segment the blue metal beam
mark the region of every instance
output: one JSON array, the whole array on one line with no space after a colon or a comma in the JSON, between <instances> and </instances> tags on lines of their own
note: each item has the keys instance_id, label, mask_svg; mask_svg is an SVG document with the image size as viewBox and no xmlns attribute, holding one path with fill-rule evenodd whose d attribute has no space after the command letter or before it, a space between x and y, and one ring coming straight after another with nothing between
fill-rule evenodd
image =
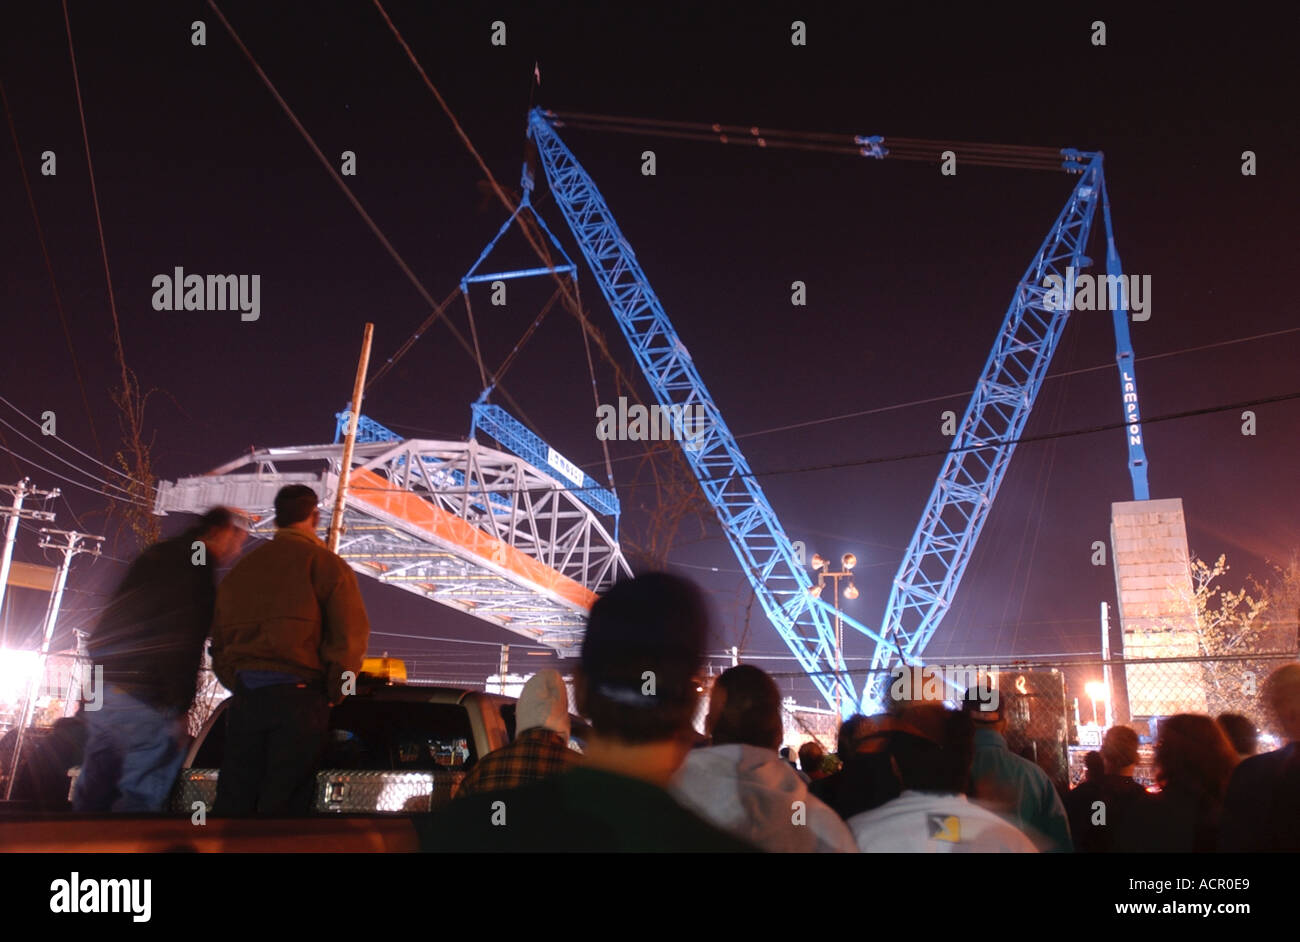
<instances>
[{"instance_id":1,"label":"blue metal beam","mask_svg":"<svg viewBox=\"0 0 1300 942\"><path fill-rule=\"evenodd\" d=\"M858 695L835 646L834 607L810 594L811 580L683 344L595 184L551 126L541 109L532 109L528 126L553 195L661 407L684 407L692 416L702 409L707 419L683 453L711 505L766 615L828 703L835 704L838 677L843 694L844 713L857 709ZM842 623L883 644L882 635L840 612Z\"/></svg>"},{"instance_id":2,"label":"blue metal beam","mask_svg":"<svg viewBox=\"0 0 1300 942\"><path fill-rule=\"evenodd\" d=\"M572 274L576 273L576 266L569 264L556 267L540 267L469 276L462 279L462 285L468 284L537 276L554 273L565 273Z\"/></svg>"},{"instance_id":3,"label":"blue metal beam","mask_svg":"<svg viewBox=\"0 0 1300 942\"><path fill-rule=\"evenodd\" d=\"M390 430L362 414L358 419L357 442L403 441L403 437ZM465 486L465 474L458 469L446 470L442 467L445 463L427 455L421 459L434 475L443 475L456 486ZM488 496L490 501L494 506L490 512L494 514L504 514L512 512L511 502L501 494L493 493ZM350 415L349 411L336 413L336 432L334 442L338 444L346 433ZM473 503L475 508L486 513L490 511L480 503ZM403 465L405 458L399 458L394 465L399 467Z\"/></svg>"},{"instance_id":4,"label":"blue metal beam","mask_svg":"<svg viewBox=\"0 0 1300 942\"><path fill-rule=\"evenodd\" d=\"M402 437L362 414L358 419L357 442L400 441ZM351 413L347 410L336 414L336 430L334 444L340 442L347 433L347 428Z\"/></svg>"},{"instance_id":5,"label":"blue metal beam","mask_svg":"<svg viewBox=\"0 0 1300 942\"><path fill-rule=\"evenodd\" d=\"M479 402L472 405L473 429L481 429L510 451L530 464L568 483L575 496L598 512L614 517L617 523L620 513L619 499L614 492L602 487L501 407L493 404Z\"/></svg>"},{"instance_id":6,"label":"blue metal beam","mask_svg":"<svg viewBox=\"0 0 1300 942\"><path fill-rule=\"evenodd\" d=\"M1095 211L1103 192L1102 154L1077 154L1088 162L1066 204L1021 279L916 530L894 580L881 627L889 643L877 644L872 667L883 671L900 659L918 660L949 609L1043 381L1073 305L1067 267L1079 272L1091 264L1084 253ZM1048 295L1053 284L1064 287L1055 298Z\"/></svg>"}]
</instances>

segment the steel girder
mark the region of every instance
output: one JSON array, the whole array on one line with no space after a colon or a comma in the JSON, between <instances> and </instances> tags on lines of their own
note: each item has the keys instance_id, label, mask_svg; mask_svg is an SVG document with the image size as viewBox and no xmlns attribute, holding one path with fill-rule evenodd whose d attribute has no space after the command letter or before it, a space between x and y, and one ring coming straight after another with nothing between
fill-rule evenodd
<instances>
[{"instance_id":1,"label":"steel girder","mask_svg":"<svg viewBox=\"0 0 1300 942\"><path fill-rule=\"evenodd\" d=\"M597 517L562 483L515 456L470 442L401 440L357 443L350 473L340 554L356 571L460 610L551 647L564 656L576 655L594 596L631 572L619 547ZM260 449L202 475L160 484L154 512L201 512L216 503L234 507L250 515L256 536L272 535L274 494L287 483L314 485L325 508L332 505L338 482L342 444Z\"/></svg>"}]
</instances>

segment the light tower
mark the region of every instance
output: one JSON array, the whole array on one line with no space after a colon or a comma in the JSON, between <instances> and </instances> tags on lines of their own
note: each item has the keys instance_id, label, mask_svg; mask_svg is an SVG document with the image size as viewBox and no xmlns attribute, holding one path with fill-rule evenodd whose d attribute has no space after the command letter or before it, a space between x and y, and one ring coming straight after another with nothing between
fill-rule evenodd
<instances>
[{"instance_id":1,"label":"light tower","mask_svg":"<svg viewBox=\"0 0 1300 942\"><path fill-rule=\"evenodd\" d=\"M843 638L842 623L839 610L839 579L846 578L850 580L844 592L845 599L855 600L859 593L851 579L852 571L856 564L856 555L846 552L841 558L842 571L834 572L829 570L829 561L814 553L810 563L811 567L817 574L817 584L808 590L810 595L815 598L820 598L828 578L832 581L835 628L834 668L836 673L835 682L835 706L837 714L843 717L843 690L845 685L843 675L846 669L843 653Z\"/></svg>"}]
</instances>

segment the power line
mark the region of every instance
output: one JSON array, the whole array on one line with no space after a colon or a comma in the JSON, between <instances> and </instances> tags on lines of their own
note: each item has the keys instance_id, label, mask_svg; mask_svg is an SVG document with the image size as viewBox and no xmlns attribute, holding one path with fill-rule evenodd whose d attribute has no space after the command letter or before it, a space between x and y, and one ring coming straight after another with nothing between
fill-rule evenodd
<instances>
[{"instance_id":1,"label":"power line","mask_svg":"<svg viewBox=\"0 0 1300 942\"><path fill-rule=\"evenodd\" d=\"M95 475L69 460L64 458L28 436L4 419L0 417L0 423L28 442L34 445L40 450L89 478L115 490L120 491L124 494L129 494L128 490Z\"/></svg>"},{"instance_id":2,"label":"power line","mask_svg":"<svg viewBox=\"0 0 1300 942\"><path fill-rule=\"evenodd\" d=\"M823 418L764 429L736 435L737 440L870 415L883 413L958 398L968 398L976 390L968 390L963 392L926 398L887 406L835 415ZM1240 338L1235 338L1162 353L1136 357L1134 362L1146 362L1216 348L1300 332L1300 327L1292 327ZM1116 368L1115 363L1110 363L1047 374L1045 381Z\"/></svg>"},{"instance_id":3,"label":"power line","mask_svg":"<svg viewBox=\"0 0 1300 942\"><path fill-rule=\"evenodd\" d=\"M979 450L1010 444L1018 444L1053 440L1127 428L1130 422L1120 421L1065 431L1024 436L1014 439L993 439L977 445L912 453L887 457L862 459L764 472L756 476L769 476L830 470L879 464ZM1142 418L1143 426L1239 409L1252 406L1269 404L1300 399L1300 391L1280 395L1150 417Z\"/></svg>"},{"instance_id":4,"label":"power line","mask_svg":"<svg viewBox=\"0 0 1300 942\"><path fill-rule=\"evenodd\" d=\"M78 358L73 343L45 238L16 132L16 127L2 83L0 83L0 99L3 103L32 217L52 291L55 306L72 361L74 372L81 394L83 405L97 450L102 454L103 448L98 436Z\"/></svg>"},{"instance_id":5,"label":"power line","mask_svg":"<svg viewBox=\"0 0 1300 942\"><path fill-rule=\"evenodd\" d=\"M0 444L0 449L29 465L62 481L120 502L145 507L152 506L146 502L121 497L113 493L101 490L53 471L26 457L14 451L6 445Z\"/></svg>"},{"instance_id":6,"label":"power line","mask_svg":"<svg viewBox=\"0 0 1300 942\"><path fill-rule=\"evenodd\" d=\"M77 102L92 194L92 199L109 299L115 345L122 376L123 397L129 397L131 389L121 336L119 319L115 300L104 230L90 148L81 89L75 57L67 0L63 0L62 4ZM132 409L123 409L127 414L127 421L131 426L135 425Z\"/></svg>"},{"instance_id":7,"label":"power line","mask_svg":"<svg viewBox=\"0 0 1300 942\"><path fill-rule=\"evenodd\" d=\"M1012 439L990 439L979 444L955 448L946 448L788 468L767 470L733 475L732 479L750 478L755 479L784 475L810 473L892 463L980 450L1007 445L1025 444L1093 434L1127 428L1130 423L1121 421L1080 428L1033 435L1025 435ZM1142 418L1143 426L1231 411L1252 406L1272 404L1300 399L1300 391L1290 393ZM594 488L575 486L554 487L554 492L586 492ZM656 482L633 482L622 484L624 490L640 487L657 486ZM362 485L352 488L360 492L380 489Z\"/></svg>"},{"instance_id":8,"label":"power line","mask_svg":"<svg viewBox=\"0 0 1300 942\"><path fill-rule=\"evenodd\" d=\"M148 485L129 474L104 462L85 452L56 434L51 433L48 436L112 473L116 474L141 487L148 488ZM0 402L12 409L30 423L40 428L41 424L29 416L21 409L2 396L0 396Z\"/></svg>"},{"instance_id":9,"label":"power line","mask_svg":"<svg viewBox=\"0 0 1300 942\"><path fill-rule=\"evenodd\" d=\"M882 414L955 399L967 399L976 391L972 390L927 397L873 408L838 414L736 434L734 438L739 440L805 428L873 415ZM1292 327L1165 352L1136 357L1134 362L1145 362L1291 334L1300 332L1300 327ZM1043 381L1059 379L1115 368L1115 364L1111 362L1093 366L1046 374ZM629 455L613 459L614 463L641 459L643 455ZM599 462L589 462L579 466L585 469L599 468Z\"/></svg>"}]
</instances>

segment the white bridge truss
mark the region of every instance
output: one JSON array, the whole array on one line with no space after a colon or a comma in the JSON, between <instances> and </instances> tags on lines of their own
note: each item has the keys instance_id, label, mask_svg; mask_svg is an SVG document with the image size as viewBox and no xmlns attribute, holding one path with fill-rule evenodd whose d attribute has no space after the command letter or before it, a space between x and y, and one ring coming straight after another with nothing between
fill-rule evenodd
<instances>
[{"instance_id":1,"label":"white bridge truss","mask_svg":"<svg viewBox=\"0 0 1300 942\"><path fill-rule=\"evenodd\" d=\"M619 547L596 514L576 496L572 488L513 455L471 442L405 440L356 443L350 474L339 554L355 571L457 609L555 649L562 657L577 655L587 613L597 594L631 571ZM310 485L321 495L322 525L327 525L337 492L343 445L330 445L259 449L204 474L159 484L155 513L200 512L221 504L248 515L254 536L269 537L274 533L273 497L281 487L295 482Z\"/></svg>"}]
</instances>

